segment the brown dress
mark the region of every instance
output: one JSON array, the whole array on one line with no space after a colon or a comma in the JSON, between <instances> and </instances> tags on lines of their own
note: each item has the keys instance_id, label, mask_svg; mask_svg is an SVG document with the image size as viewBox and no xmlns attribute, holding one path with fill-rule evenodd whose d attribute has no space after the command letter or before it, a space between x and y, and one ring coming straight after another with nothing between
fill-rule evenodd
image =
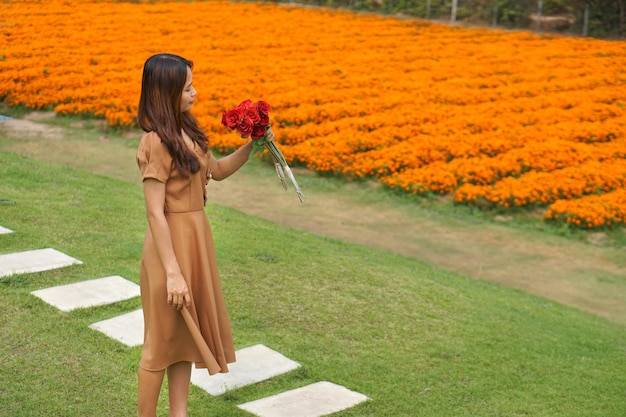
<instances>
[{"instance_id":1,"label":"brown dress","mask_svg":"<svg viewBox=\"0 0 626 417\"><path fill-rule=\"evenodd\" d=\"M137 162L141 171L142 181L149 178L165 183L165 214L170 231L174 252L190 292L192 303L188 313L193 321L191 332L180 313L167 303L166 275L158 255L149 226L145 236L140 273L140 283L144 322L144 342L140 364L141 368L152 371L162 370L175 363L183 361L195 362L197 368L208 368L209 373L228 372L227 363L235 362L235 353L230 324L222 293L211 230L204 210L208 177L208 161L211 156L194 145L194 149L199 158L201 166L200 171L185 178L180 175L167 149L156 133L151 132L143 135L137 151ZM205 361L192 335L193 331L204 340L212 356L211 361Z\"/></svg>"}]
</instances>

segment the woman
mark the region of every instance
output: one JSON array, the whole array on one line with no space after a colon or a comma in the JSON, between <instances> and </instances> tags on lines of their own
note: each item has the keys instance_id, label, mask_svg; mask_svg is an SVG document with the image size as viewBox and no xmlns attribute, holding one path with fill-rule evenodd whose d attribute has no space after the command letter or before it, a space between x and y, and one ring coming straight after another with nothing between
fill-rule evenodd
<instances>
[{"instance_id":1,"label":"woman","mask_svg":"<svg viewBox=\"0 0 626 417\"><path fill-rule=\"evenodd\" d=\"M137 159L143 184L148 226L145 238L140 273L140 285L145 328L143 349L138 372L138 416L143 417L155 417L158 397L166 369L168 376L170 417L186 417L186 413L192 362L198 367L207 367L210 374L228 371L227 364L235 361L234 346L228 317L221 290L211 230L204 211L206 200L206 186L210 179L221 180L236 172L248 159L252 143L247 143L231 154L217 161L208 150L207 138L190 112L196 95L192 82L192 62L173 54L157 54L145 61L138 113L138 123L145 133L138 148ZM211 363L206 363L192 336L193 328L210 349ZM184 308L193 322L188 327L181 313Z\"/></svg>"}]
</instances>

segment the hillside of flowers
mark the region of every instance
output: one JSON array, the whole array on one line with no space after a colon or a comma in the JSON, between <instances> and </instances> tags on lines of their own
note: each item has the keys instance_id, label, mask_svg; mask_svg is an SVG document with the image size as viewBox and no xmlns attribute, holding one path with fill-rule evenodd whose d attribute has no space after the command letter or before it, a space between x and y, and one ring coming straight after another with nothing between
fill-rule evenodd
<instances>
[{"instance_id":1,"label":"hillside of flowers","mask_svg":"<svg viewBox=\"0 0 626 417\"><path fill-rule=\"evenodd\" d=\"M220 124L221 112L248 98L271 103L273 128L287 160L324 174L373 179L403 193L450 195L456 203L488 209L509 210L518 207L545 210L545 219L590 229L626 223L626 43L444 26L421 21L266 3L246 3L217 1L133 3L108 1L22 1L0 3L0 101L30 108L53 108L57 113L104 117L112 126L134 126L143 61L154 52L172 52L194 60L194 86L199 90L194 112L209 134L212 147L223 152L240 145L243 140Z\"/></svg>"}]
</instances>

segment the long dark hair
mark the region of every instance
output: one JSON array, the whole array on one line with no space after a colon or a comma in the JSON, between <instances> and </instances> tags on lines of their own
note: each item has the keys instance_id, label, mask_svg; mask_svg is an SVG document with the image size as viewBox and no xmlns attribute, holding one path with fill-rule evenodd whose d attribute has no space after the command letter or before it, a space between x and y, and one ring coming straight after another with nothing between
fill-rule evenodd
<instances>
[{"instance_id":1,"label":"long dark hair","mask_svg":"<svg viewBox=\"0 0 626 417\"><path fill-rule=\"evenodd\" d=\"M180 111L181 96L186 82L188 68L193 69L193 62L179 56L171 54L161 53L148 58L144 65L140 98L138 109L138 123L142 130L146 132L154 131L159 136L171 155L181 175L187 176L191 173L196 173L200 167L198 158L184 143L181 131L184 130L189 136L205 153L208 149L206 135L198 125L196 118L188 111L184 112Z\"/></svg>"}]
</instances>

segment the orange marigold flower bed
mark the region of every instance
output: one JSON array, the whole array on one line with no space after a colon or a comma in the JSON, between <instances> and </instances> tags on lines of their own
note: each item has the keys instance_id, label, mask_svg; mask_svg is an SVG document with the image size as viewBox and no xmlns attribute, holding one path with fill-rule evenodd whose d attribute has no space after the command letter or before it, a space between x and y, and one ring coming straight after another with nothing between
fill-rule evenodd
<instances>
[{"instance_id":1,"label":"orange marigold flower bed","mask_svg":"<svg viewBox=\"0 0 626 417\"><path fill-rule=\"evenodd\" d=\"M565 200L559 200L554 203L546 213L544 217L546 220L566 222L568 224L583 228L591 229L610 226L617 224L624 224L626 220L626 189L620 189L612 192L600 195L592 195L577 199Z\"/></svg>"},{"instance_id":2,"label":"orange marigold flower bed","mask_svg":"<svg viewBox=\"0 0 626 417\"><path fill-rule=\"evenodd\" d=\"M594 215L591 195L615 195L610 191L623 186L620 159L626 158L626 43L479 29L463 29L420 21L265 3L209 2L136 2L51 0L43 7L40 1L19 0L0 4L3 20L0 41L0 99L12 106L51 108L62 114L85 114L103 118L115 126L134 126L143 61L156 52L173 52L194 60L194 83L199 91L194 112L210 135L213 148L225 152L242 144L242 139L220 126L220 113L247 98L272 102L274 131L287 160L321 172L351 177L370 177L405 192L451 194L458 203L506 206L534 205L547 207L546 218L583 227L600 227L624 223L624 216L616 213L610 221L600 202ZM591 203L565 205L561 199Z\"/></svg>"}]
</instances>

